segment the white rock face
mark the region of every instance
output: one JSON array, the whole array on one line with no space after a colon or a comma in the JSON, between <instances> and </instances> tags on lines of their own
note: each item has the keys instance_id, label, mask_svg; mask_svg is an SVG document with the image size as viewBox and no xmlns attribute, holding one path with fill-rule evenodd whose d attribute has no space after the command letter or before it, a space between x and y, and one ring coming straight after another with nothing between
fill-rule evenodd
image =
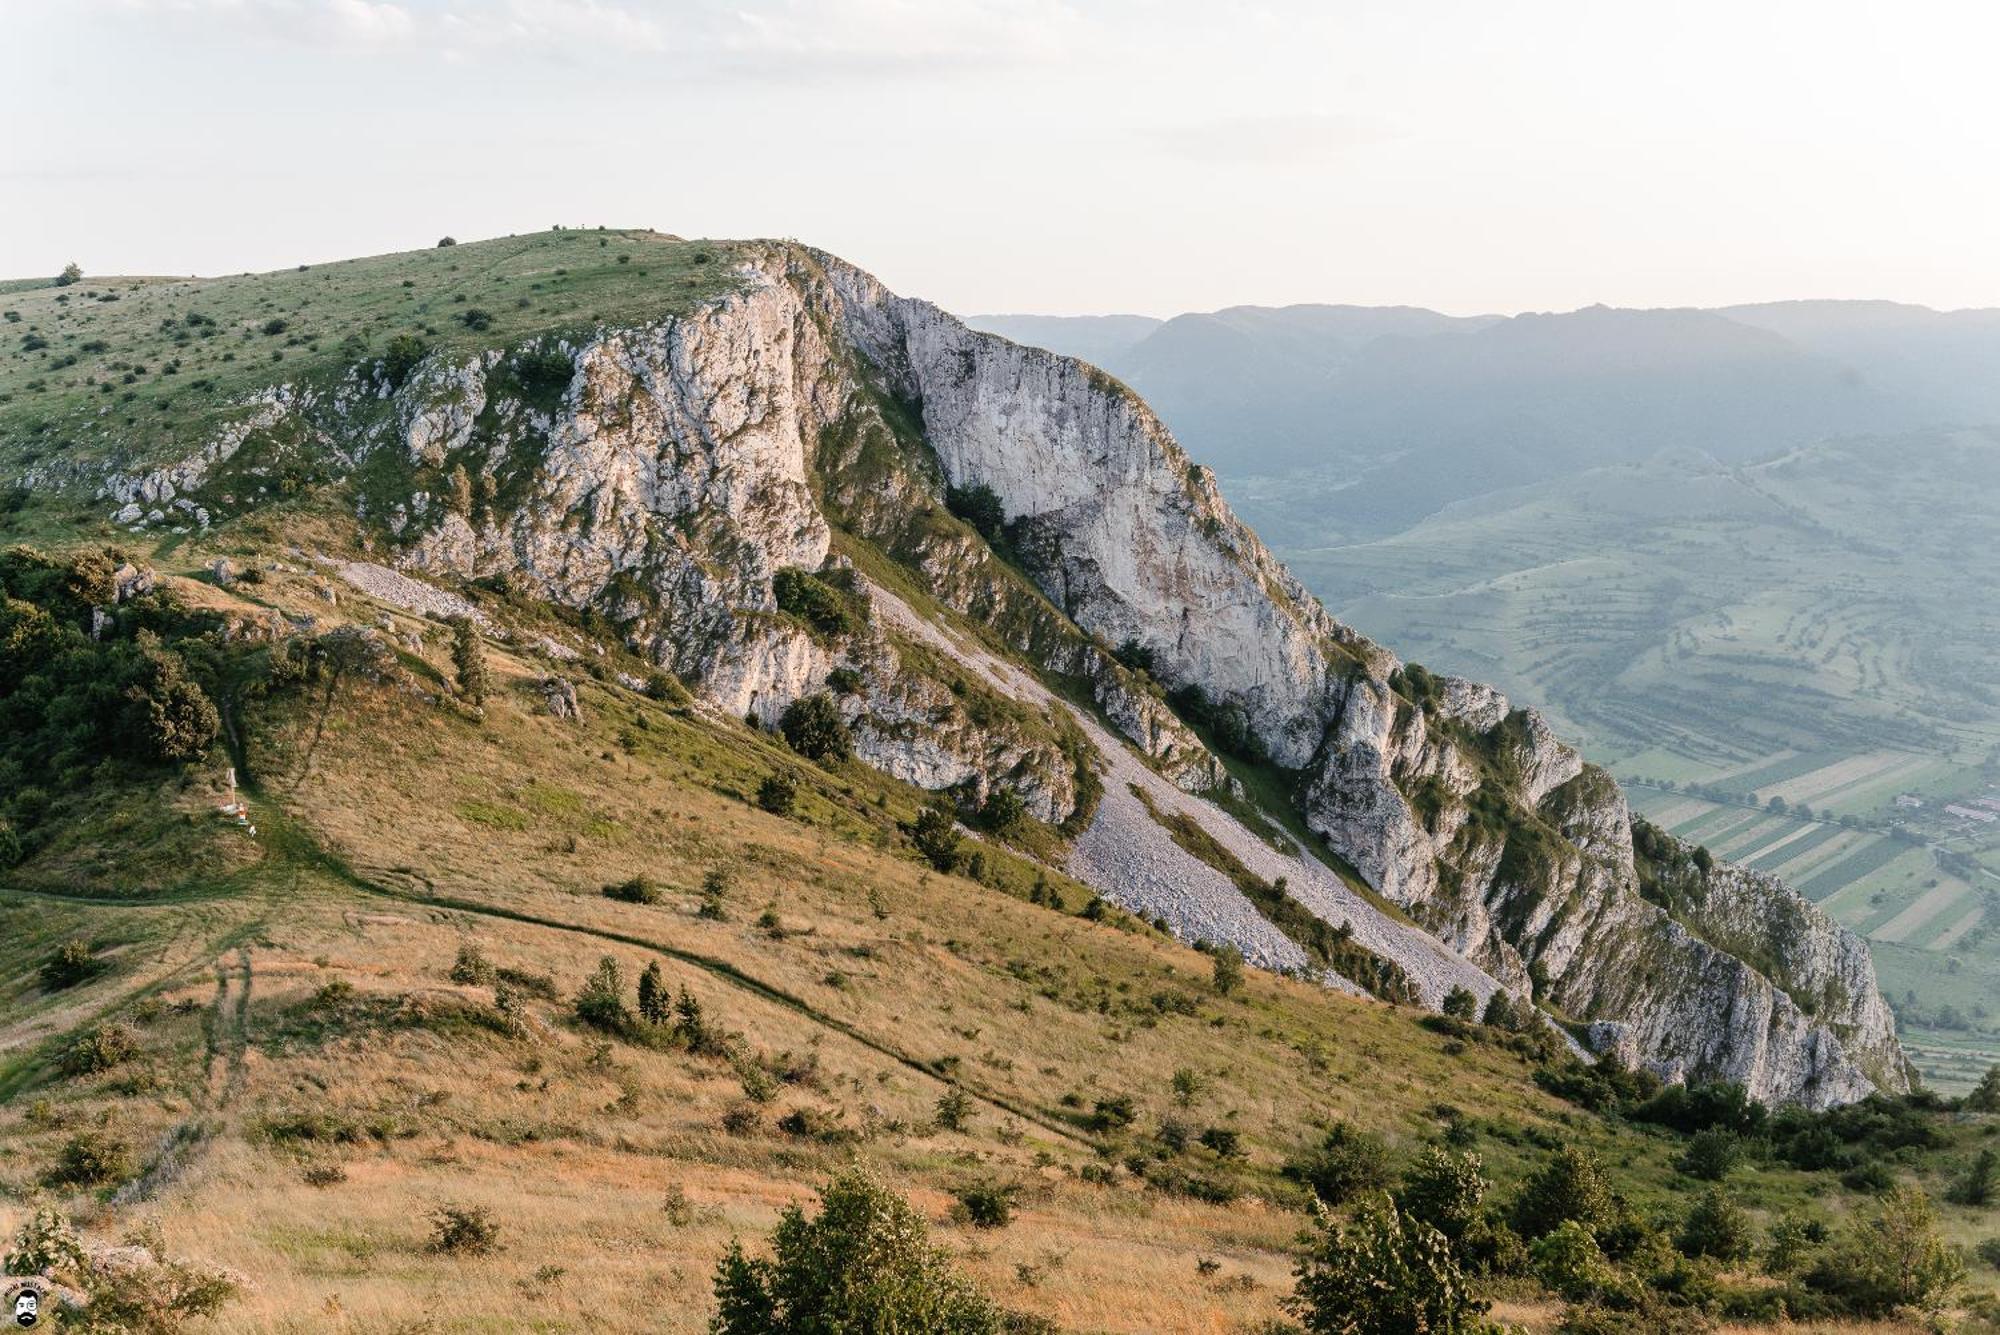
<instances>
[{"instance_id":1,"label":"white rock face","mask_svg":"<svg viewBox=\"0 0 2000 1335\"><path fill-rule=\"evenodd\" d=\"M1249 532L1137 396L1087 365L969 330L930 304L894 296L853 266L796 245L744 246L740 290L687 314L566 344L575 371L558 407L520 402L494 373L504 353L421 366L385 405L376 382L343 386L320 405L274 396L346 462L383 450L410 473L405 492L363 500L412 575L511 578L536 596L592 612L720 709L769 721L841 672L839 701L864 759L913 782L979 799L998 782L1015 787L1046 820L1079 819L1074 867L1111 898L1279 968L1305 959L1223 876L1165 839L1132 784L1162 811L1187 811L1259 876L1285 875L1299 901L1405 968L1428 1001L1452 985L1535 993L1632 1058L1677 1076L1742 1079L1757 1097L1825 1105L1907 1078L1864 946L1769 878L1718 870L1670 914L1641 893L1655 866L1634 861L1632 818L1611 781L1491 687L1417 672L1331 617ZM1281 854L1192 794L1229 784L1221 764L1160 699L1199 700L1208 722L1295 776L1298 813L1372 892L1402 906L1431 936L1395 924L1313 859ZM1028 690L1002 692L1020 708L989 707L993 671L968 685L963 645L925 646L924 617L852 579L835 554L849 540L900 561L916 585L1043 672L1083 686L1136 751ZM779 606L773 580L783 570L815 572L854 595L851 624L822 624ZM119 503L165 504L199 487L238 436L169 471L106 484ZM946 488L990 488L1004 512L1009 565L943 511ZM364 400L392 413L390 428L357 437L338 414ZM1078 747L1097 752L1104 797L1085 823ZM1128 662L1150 661L1152 682L1111 662L1111 648Z\"/></svg>"}]
</instances>

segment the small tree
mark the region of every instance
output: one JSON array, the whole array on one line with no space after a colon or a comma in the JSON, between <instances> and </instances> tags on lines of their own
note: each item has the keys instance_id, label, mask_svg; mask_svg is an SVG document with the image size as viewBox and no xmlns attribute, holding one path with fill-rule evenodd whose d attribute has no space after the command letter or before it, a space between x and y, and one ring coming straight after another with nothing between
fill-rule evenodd
<instances>
[{"instance_id":1,"label":"small tree","mask_svg":"<svg viewBox=\"0 0 2000 1335\"><path fill-rule=\"evenodd\" d=\"M1676 1163L1679 1170L1693 1177L1709 1181L1722 1181L1738 1163L1741 1153L1741 1139L1735 1132L1724 1127L1709 1127L1695 1134Z\"/></svg>"},{"instance_id":2,"label":"small tree","mask_svg":"<svg viewBox=\"0 0 2000 1335\"><path fill-rule=\"evenodd\" d=\"M656 960L648 963L639 980L637 994L638 1015L646 1022L655 1025L666 1023L671 1018L671 1005L660 966Z\"/></svg>"},{"instance_id":3,"label":"small tree","mask_svg":"<svg viewBox=\"0 0 2000 1335\"><path fill-rule=\"evenodd\" d=\"M1948 1198L1956 1203L1974 1206L1983 1206L1991 1203L2000 1187L2000 1156L1991 1146L1982 1149L1967 1169L1965 1175L1952 1185Z\"/></svg>"},{"instance_id":4,"label":"small tree","mask_svg":"<svg viewBox=\"0 0 2000 1335\"><path fill-rule=\"evenodd\" d=\"M1884 1313L1902 1306L1932 1315L1947 1307L1966 1277L1962 1257L1938 1235L1935 1208L1921 1188L1899 1184L1890 1190L1875 1213L1860 1222L1841 1251L1824 1259L1808 1280L1815 1285L1849 1289L1857 1306L1866 1313Z\"/></svg>"},{"instance_id":5,"label":"small tree","mask_svg":"<svg viewBox=\"0 0 2000 1335\"><path fill-rule=\"evenodd\" d=\"M781 1332L832 1331L997 1335L1003 1325L999 1310L956 1271L947 1253L929 1242L925 1220L903 1200L858 1170L849 1170L820 1191L820 1214L810 1219L799 1206L788 1207L772 1235L773 1259L752 1261L735 1242L718 1265L714 1285L719 1309L710 1327L714 1335L777 1335Z\"/></svg>"},{"instance_id":6,"label":"small tree","mask_svg":"<svg viewBox=\"0 0 2000 1335\"><path fill-rule=\"evenodd\" d=\"M63 287L73 285L81 280L83 272L78 264L73 261L66 264L54 281L54 286Z\"/></svg>"},{"instance_id":7,"label":"small tree","mask_svg":"<svg viewBox=\"0 0 2000 1335\"><path fill-rule=\"evenodd\" d=\"M2000 1064L1989 1067L1973 1090L1963 1098L1962 1107L1968 1111L1987 1113L2000 1112Z\"/></svg>"},{"instance_id":8,"label":"small tree","mask_svg":"<svg viewBox=\"0 0 2000 1335\"><path fill-rule=\"evenodd\" d=\"M450 981L464 985L489 985L496 979L496 969L488 959L480 946L475 943L467 943L460 946L455 961L449 972Z\"/></svg>"},{"instance_id":9,"label":"small tree","mask_svg":"<svg viewBox=\"0 0 2000 1335\"><path fill-rule=\"evenodd\" d=\"M1616 1219L1617 1208L1609 1183L1596 1156L1586 1149L1570 1146L1562 1148L1524 1187L1514 1209L1516 1227L1525 1237L1536 1238L1552 1231L1566 1220L1573 1220L1594 1231Z\"/></svg>"},{"instance_id":10,"label":"small tree","mask_svg":"<svg viewBox=\"0 0 2000 1335\"><path fill-rule=\"evenodd\" d=\"M452 237L448 235L441 238L436 244L436 248L441 248L452 247L459 243Z\"/></svg>"},{"instance_id":11,"label":"small tree","mask_svg":"<svg viewBox=\"0 0 2000 1335\"><path fill-rule=\"evenodd\" d=\"M1546 1287L1568 1300L1579 1303L1595 1296L1612 1282L1614 1273L1591 1231L1576 1220L1568 1220L1534 1243L1530 1252L1536 1276Z\"/></svg>"},{"instance_id":12,"label":"small tree","mask_svg":"<svg viewBox=\"0 0 2000 1335\"><path fill-rule=\"evenodd\" d=\"M1472 1021L1477 1013L1477 998L1470 990L1460 986L1453 986L1442 1001L1442 1011L1446 1016L1467 1021Z\"/></svg>"},{"instance_id":13,"label":"small tree","mask_svg":"<svg viewBox=\"0 0 2000 1335\"><path fill-rule=\"evenodd\" d=\"M1728 1263L1748 1258L1754 1249L1754 1233L1748 1214L1732 1202L1722 1188L1713 1185L1701 1193L1676 1237L1676 1247L1690 1257L1711 1257Z\"/></svg>"},{"instance_id":14,"label":"small tree","mask_svg":"<svg viewBox=\"0 0 2000 1335\"><path fill-rule=\"evenodd\" d=\"M1225 944L1211 951L1212 988L1218 995L1228 996L1240 989L1244 981L1244 959L1240 950L1233 945Z\"/></svg>"},{"instance_id":15,"label":"small tree","mask_svg":"<svg viewBox=\"0 0 2000 1335\"><path fill-rule=\"evenodd\" d=\"M575 1014L580 1021L595 1028L611 1032L621 1032L629 1027L631 1016L624 1000L621 970L616 959L608 955L600 958L597 967L578 994L574 1004Z\"/></svg>"},{"instance_id":16,"label":"small tree","mask_svg":"<svg viewBox=\"0 0 2000 1335\"><path fill-rule=\"evenodd\" d=\"M941 1129L953 1132L962 1132L968 1123L972 1110L972 1101L962 1088L955 1084L948 1087L936 1102L934 1111L937 1124Z\"/></svg>"},{"instance_id":17,"label":"small tree","mask_svg":"<svg viewBox=\"0 0 2000 1335\"><path fill-rule=\"evenodd\" d=\"M490 689L490 684L483 643L470 616L460 615L451 619L453 637L452 654L459 695L476 706L482 704Z\"/></svg>"},{"instance_id":18,"label":"small tree","mask_svg":"<svg viewBox=\"0 0 2000 1335\"><path fill-rule=\"evenodd\" d=\"M961 838L954 811L945 803L935 803L925 807L918 815L911 829L912 842L917 849L936 870L949 873L956 870L959 863Z\"/></svg>"},{"instance_id":19,"label":"small tree","mask_svg":"<svg viewBox=\"0 0 2000 1335\"><path fill-rule=\"evenodd\" d=\"M1483 1176L1483 1160L1475 1153L1455 1153L1437 1146L1426 1150L1406 1172L1396 1202L1405 1215L1422 1221L1456 1242L1476 1220L1490 1184Z\"/></svg>"},{"instance_id":20,"label":"small tree","mask_svg":"<svg viewBox=\"0 0 2000 1335\"><path fill-rule=\"evenodd\" d=\"M1824 1223L1797 1210L1787 1210L1770 1223L1764 1257L1764 1269L1774 1277L1789 1278L1805 1269L1815 1251L1828 1241L1828 1230Z\"/></svg>"},{"instance_id":21,"label":"small tree","mask_svg":"<svg viewBox=\"0 0 2000 1335\"><path fill-rule=\"evenodd\" d=\"M98 969L88 942L80 937L66 942L39 967L41 986L48 991L60 990L77 985L91 977Z\"/></svg>"},{"instance_id":22,"label":"small tree","mask_svg":"<svg viewBox=\"0 0 2000 1335\"><path fill-rule=\"evenodd\" d=\"M1199 1073L1191 1068L1184 1067L1175 1069L1170 1082L1175 1103L1184 1108L1189 1108L1201 1097L1206 1088L1206 1081Z\"/></svg>"},{"instance_id":23,"label":"small tree","mask_svg":"<svg viewBox=\"0 0 2000 1335\"><path fill-rule=\"evenodd\" d=\"M486 1208L477 1206L442 1206L432 1214L433 1229L430 1250L436 1253L454 1255L483 1255L498 1249L499 1225Z\"/></svg>"},{"instance_id":24,"label":"small tree","mask_svg":"<svg viewBox=\"0 0 2000 1335\"><path fill-rule=\"evenodd\" d=\"M761 782L757 794L757 805L765 811L782 816L790 816L796 804L797 782L787 773L780 771L766 776Z\"/></svg>"},{"instance_id":25,"label":"small tree","mask_svg":"<svg viewBox=\"0 0 2000 1335\"><path fill-rule=\"evenodd\" d=\"M1423 1222L1405 1218L1385 1196L1366 1200L1348 1221L1336 1221L1322 1209L1314 1238L1296 1268L1296 1290L1285 1305L1311 1335L1396 1335L1400 1332L1421 1332L1425 1335L1466 1335L1491 1329L1482 1318L1488 1304L1474 1296L1443 1235Z\"/></svg>"},{"instance_id":26,"label":"small tree","mask_svg":"<svg viewBox=\"0 0 2000 1335\"><path fill-rule=\"evenodd\" d=\"M1007 786L995 786L989 794L980 813L982 823L995 833L1006 834L1018 828L1027 817L1026 803L1017 790Z\"/></svg>"},{"instance_id":27,"label":"small tree","mask_svg":"<svg viewBox=\"0 0 2000 1335\"><path fill-rule=\"evenodd\" d=\"M780 719L780 728L788 744L801 755L816 761L844 761L852 754L852 740L838 707L831 694L821 691L799 698L787 707Z\"/></svg>"},{"instance_id":28,"label":"small tree","mask_svg":"<svg viewBox=\"0 0 2000 1335\"><path fill-rule=\"evenodd\" d=\"M1335 1207L1386 1185L1389 1180L1388 1148L1377 1134L1356 1130L1346 1122L1335 1122L1326 1132L1318 1146L1284 1165L1283 1174L1309 1188L1322 1202Z\"/></svg>"}]
</instances>

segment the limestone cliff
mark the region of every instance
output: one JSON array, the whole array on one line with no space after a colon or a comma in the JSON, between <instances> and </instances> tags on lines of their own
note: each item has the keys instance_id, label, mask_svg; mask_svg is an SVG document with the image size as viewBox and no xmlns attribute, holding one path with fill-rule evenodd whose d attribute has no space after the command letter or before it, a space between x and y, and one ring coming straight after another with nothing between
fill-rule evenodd
<instances>
[{"instance_id":1,"label":"limestone cliff","mask_svg":"<svg viewBox=\"0 0 2000 1335\"><path fill-rule=\"evenodd\" d=\"M1217 747L1282 783L1323 849L1286 855L1312 912L1342 919L1415 977L1411 993L1435 1004L1446 985L1527 992L1597 1042L1674 1075L1741 1079L1758 1097L1822 1105L1905 1084L1904 1063L1862 944L1771 879L1716 867L1689 878L1664 843L1635 858L1632 820L1614 783L1493 690L1411 667L1332 618L1240 522L1143 401L1093 367L975 331L832 257L791 244L735 246L736 290L685 315L424 363L397 384L365 364L337 386L286 387L204 454L152 474L110 478L104 497L227 515L279 455L304 451L352 490L363 528L407 570L432 579L507 579L526 594L587 611L721 708L770 722L801 695L832 688L866 761L977 804L997 784L1020 791L1034 815L1082 835L1074 866L1110 895L1200 933L1235 932L1252 957L1294 968L1299 953L1238 902L1226 877L1168 914L1165 861L1140 877L1104 832L1148 812L1123 796L1098 812L1109 738L1055 694L1011 688L882 611L945 608L1072 703L1087 701L1183 794L1230 787ZM1413 946L1368 897L1397 906L1457 954L1455 964ZM1229 819L1189 796L1188 817L1221 829ZM1120 840L1165 836L1120 825Z\"/></svg>"}]
</instances>

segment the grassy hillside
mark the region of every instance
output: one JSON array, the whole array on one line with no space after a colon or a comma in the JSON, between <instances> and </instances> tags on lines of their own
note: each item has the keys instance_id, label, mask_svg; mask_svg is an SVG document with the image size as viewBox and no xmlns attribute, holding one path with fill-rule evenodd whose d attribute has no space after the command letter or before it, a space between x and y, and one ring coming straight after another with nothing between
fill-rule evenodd
<instances>
[{"instance_id":1,"label":"grassy hillside","mask_svg":"<svg viewBox=\"0 0 2000 1335\"><path fill-rule=\"evenodd\" d=\"M11 473L39 462L114 459L156 463L179 457L210 438L245 400L277 382L328 382L359 360L384 356L399 335L429 348L472 350L603 325L659 318L714 296L735 281L728 246L643 231L567 230L462 244L267 273L218 278L92 277L67 286L38 285L0 294L0 466Z\"/></svg>"},{"instance_id":2,"label":"grassy hillside","mask_svg":"<svg viewBox=\"0 0 2000 1335\"><path fill-rule=\"evenodd\" d=\"M0 1176L6 1227L39 1189L103 1235L157 1221L169 1246L251 1280L217 1320L221 1329L373 1328L420 1318L443 1330L517 1321L530 1293L557 1296L560 1327L584 1310L601 1329L704 1329L709 1274L732 1235L756 1240L786 1204L857 1159L914 1202L973 1278L1009 1307L1078 1331L1249 1330L1279 1315L1305 1196L1280 1170L1336 1122L1381 1135L1393 1166L1442 1141L1481 1153L1499 1207L1563 1144L1598 1152L1635 1215L1671 1227L1694 1187L1675 1167L1684 1136L1572 1103L1594 1085L1545 1073L1508 1043L1267 974L1216 996L1208 958L1114 912L1099 916L1083 888L999 844L985 844L980 880L937 873L912 853L906 827L922 796L861 766L810 767L774 738L580 674L580 720L550 717L537 684L552 665L490 643L494 689L481 718L441 693L451 673L446 634L346 590L332 611L312 573L258 560L261 580L224 590L197 576L199 553L178 552L170 591L182 607L221 616L304 615L426 633L381 676L244 695L237 748L184 767L125 766L54 802L34 854L6 877L0 913L15 948L1 985ZM670 992L685 987L727 1042L703 1051L579 1023L571 1000L607 955L629 984L656 962ZM1800 1206L1834 1221L1869 1206L1868 1189L1794 1167L1754 1138L1731 1192L1765 1219ZM1893 1172L1941 1192L1995 1121L1935 1121L1937 1146L1890 1155ZM431 1250L432 1213L445 1207L489 1210L502 1249L476 1258ZM1529 1277L1482 1280L1511 1319L1548 1329L1561 1304ZM98 1075L64 1073L74 1037L109 1025L132 1038L133 1053ZM1012 1192L1013 1223L983 1230L954 1217L956 1194L993 1185ZM245 777L254 836L214 813L230 758ZM89 977L52 988L40 969L69 940L89 943ZM759 809L757 788L777 771L798 781L790 817ZM99 1181L56 1182L80 1137L108 1167ZM1967 1243L1982 1235L1986 1211L1949 1206L1948 1228ZM962 1128L938 1126L938 1100L956 1086L971 1098ZM601 892L641 875L652 903L624 903ZM454 967L471 946L498 975Z\"/></svg>"}]
</instances>

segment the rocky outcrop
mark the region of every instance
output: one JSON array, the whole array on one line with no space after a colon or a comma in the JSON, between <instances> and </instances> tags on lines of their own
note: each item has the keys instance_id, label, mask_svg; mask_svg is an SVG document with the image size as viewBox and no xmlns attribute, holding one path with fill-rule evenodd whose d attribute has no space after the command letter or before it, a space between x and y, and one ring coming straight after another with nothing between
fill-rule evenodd
<instances>
[{"instance_id":1,"label":"rocky outcrop","mask_svg":"<svg viewBox=\"0 0 2000 1335\"><path fill-rule=\"evenodd\" d=\"M1394 904L1452 950L1482 995L1496 984L1534 997L1623 1054L1677 1076L1741 1079L1758 1097L1826 1104L1905 1082L1903 1063L1861 943L1768 878L1718 871L1698 894L1661 895L1654 858L1635 858L1632 820L1614 783L1495 690L1409 666L1331 617L1232 514L1207 471L1191 464L1145 403L1093 367L981 333L833 258L795 245L735 246L738 290L679 316L536 346L537 366L568 367L568 384L530 394L509 349L425 361L397 388L371 372L318 397L281 395L264 405L302 418L290 438L334 440L330 457L352 467L359 517L411 575L508 581L521 592L588 612L721 709L775 723L800 696L830 689L864 759L913 782L980 802L999 783L1017 789L1041 818L1079 828L1089 871L1115 890L1122 861L1085 820L1109 743L1053 704L998 690L888 614L842 553L886 561L910 587L894 604L921 624L932 605L958 614L1018 662L1092 703L1182 800L1232 782L1201 732L1290 787L1322 861L1353 877L1307 878L1315 913L1390 924L1367 898ZM1296 953L1212 884L1198 903L1177 898L1166 857L1146 895L1181 929L1220 932L1233 921L1254 957L1296 966ZM107 495L221 501L202 490L222 461L244 470L247 436Z\"/></svg>"}]
</instances>

